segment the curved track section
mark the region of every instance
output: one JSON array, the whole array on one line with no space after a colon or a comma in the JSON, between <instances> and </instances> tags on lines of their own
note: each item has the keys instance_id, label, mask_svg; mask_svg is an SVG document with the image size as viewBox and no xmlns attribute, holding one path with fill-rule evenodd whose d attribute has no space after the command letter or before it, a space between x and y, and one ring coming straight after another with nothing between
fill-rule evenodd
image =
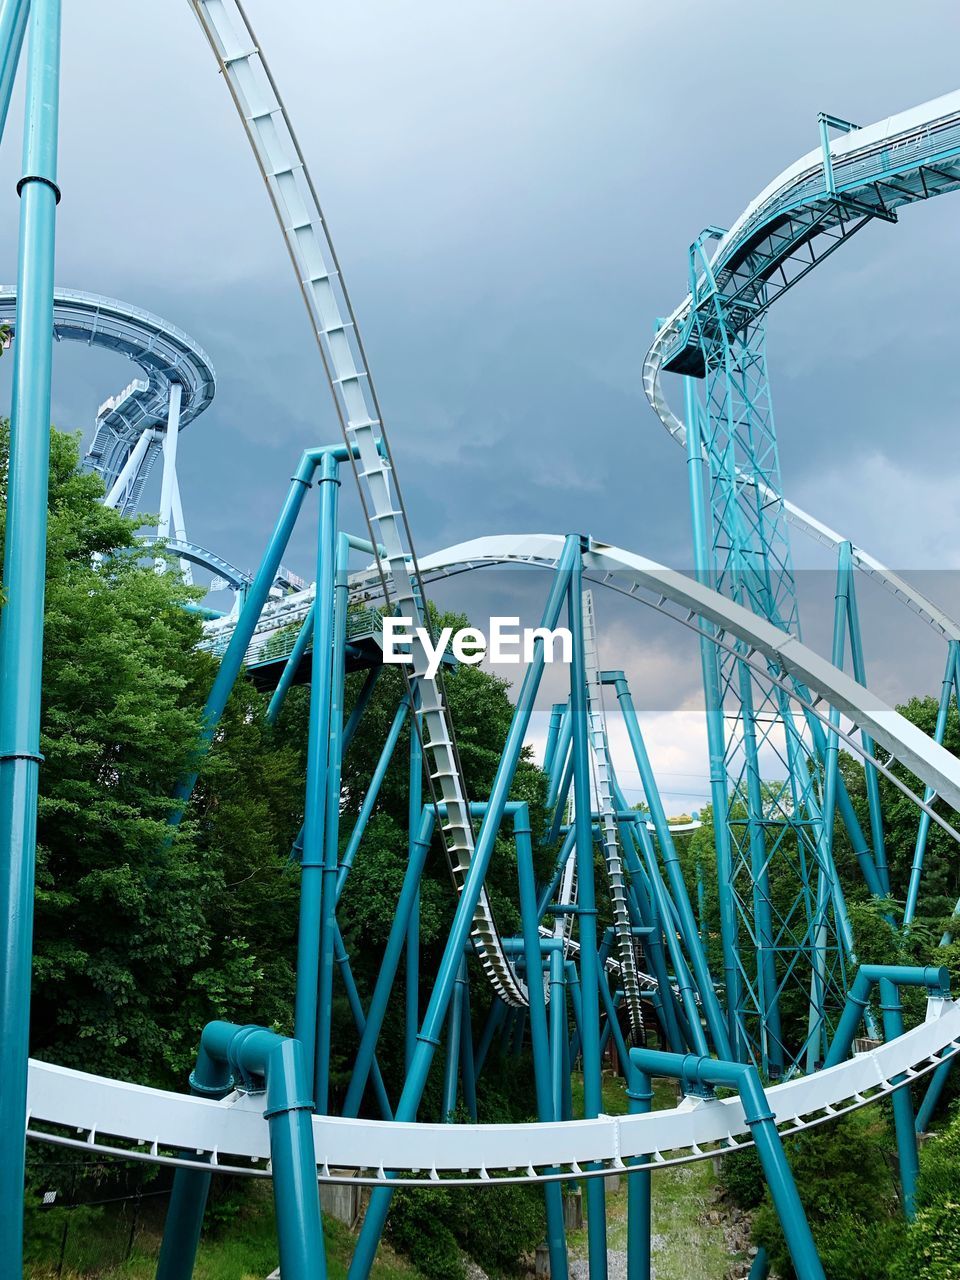
<instances>
[{"instance_id":1,"label":"curved track section","mask_svg":"<svg viewBox=\"0 0 960 1280\"><path fill-rule=\"evenodd\" d=\"M709 268L728 311L754 319L859 229L875 218L895 222L897 208L960 188L960 91L956 91L863 128L855 128L830 143L828 166L822 148L812 150L776 177L748 206L716 246ZM660 326L644 360L642 376L646 398L666 429L680 445L686 447L686 425L670 406L660 384L663 369L696 374L702 371L692 331L693 297L690 293ZM874 557L852 543L853 563L880 583L946 639L960 639L960 624ZM785 499L784 510L790 523L824 545L835 548L848 539ZM699 295L707 280L701 275L695 284Z\"/></svg>"},{"instance_id":2,"label":"curved track section","mask_svg":"<svg viewBox=\"0 0 960 1280\"><path fill-rule=\"evenodd\" d=\"M54 336L56 341L77 341L124 355L138 366L146 376L135 381L100 407L87 461L102 478L108 493L144 430L166 423L171 382L179 383L182 389L180 420L181 429L208 408L216 392L216 376L210 359L200 346L182 330L146 310L102 295L59 289L54 294ZM121 509L125 514L134 509L163 443L160 431L150 443L135 477L127 488ZM0 322L8 326L15 337L16 309L16 288L3 285L0 289Z\"/></svg>"},{"instance_id":3,"label":"curved track section","mask_svg":"<svg viewBox=\"0 0 960 1280\"><path fill-rule=\"evenodd\" d=\"M279 91L240 0L188 0L207 39L244 128L282 232L327 377L343 437L353 463L361 504L377 559L378 578L387 603L401 616L415 618L425 607L412 536L375 387L357 321L315 187ZM467 794L442 680L429 675L429 659L418 637L411 642L408 676L434 802L444 804L445 818L438 823L456 892L462 892L474 853L474 837ZM498 996L509 1005L527 1004L526 988L505 952L485 889L474 916L472 936L481 966Z\"/></svg>"},{"instance_id":4,"label":"curved track section","mask_svg":"<svg viewBox=\"0 0 960 1280\"><path fill-rule=\"evenodd\" d=\"M652 1152L652 1165L700 1158L740 1147L747 1129L738 1099L697 1103L689 1099L678 1108L642 1116L517 1126L419 1125L314 1117L320 1175L332 1179L331 1168L360 1168L359 1181L376 1182L395 1172L401 1180L431 1184L448 1172L458 1181L481 1183L501 1174L516 1179L580 1177L585 1163L601 1162L597 1174L621 1167L626 1158ZM186 1148L222 1170L267 1173L268 1137L262 1097L234 1094L220 1102L158 1091L35 1062L31 1066L28 1128L31 1138L157 1162L184 1162L177 1152ZM791 636L723 596L650 560L596 541L585 554L584 564L592 580L611 586L696 629L701 619L713 625L718 644L742 642L741 655L775 680L777 671L813 690L813 711L833 706L870 734L956 810L960 810L960 762L874 695ZM861 1106L928 1071L960 1048L960 1006L946 1000L933 1000L922 1025L884 1045L833 1068L775 1086L767 1092L778 1121L788 1133L818 1123L841 1111ZM424 559L423 574L435 578L494 563L555 567L565 540L553 534L480 538ZM370 572L351 580L356 592L370 589Z\"/></svg>"}]
</instances>

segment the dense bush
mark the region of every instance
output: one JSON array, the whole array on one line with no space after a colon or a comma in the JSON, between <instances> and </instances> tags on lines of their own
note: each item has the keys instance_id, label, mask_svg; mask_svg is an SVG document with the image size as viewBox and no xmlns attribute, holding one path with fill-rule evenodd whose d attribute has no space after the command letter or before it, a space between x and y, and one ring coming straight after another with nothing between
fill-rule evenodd
<instances>
[{"instance_id":1,"label":"dense bush","mask_svg":"<svg viewBox=\"0 0 960 1280\"><path fill-rule=\"evenodd\" d=\"M854 1112L828 1124L804 1131L784 1144L809 1224L830 1280L885 1280L887 1263L898 1233L896 1197L891 1166L892 1138L882 1110L876 1107ZM794 1276L782 1230L767 1190L754 1219L754 1239L767 1247L775 1273L787 1280ZM882 1239L886 1242L883 1251L875 1245Z\"/></svg>"},{"instance_id":2,"label":"dense bush","mask_svg":"<svg viewBox=\"0 0 960 1280\"><path fill-rule=\"evenodd\" d=\"M468 1189L402 1190L395 1195L388 1224L390 1242L409 1257L428 1280L459 1280L463 1275L462 1251L472 1257L492 1276L519 1274L522 1256L533 1251L544 1238L545 1226L542 1188L507 1185L484 1188L480 1195Z\"/></svg>"}]
</instances>

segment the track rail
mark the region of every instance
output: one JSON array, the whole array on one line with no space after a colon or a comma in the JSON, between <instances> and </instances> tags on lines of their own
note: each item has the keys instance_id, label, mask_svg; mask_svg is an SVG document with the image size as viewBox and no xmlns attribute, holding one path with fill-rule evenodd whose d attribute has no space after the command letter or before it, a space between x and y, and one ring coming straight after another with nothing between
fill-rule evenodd
<instances>
[{"instance_id":1,"label":"track rail","mask_svg":"<svg viewBox=\"0 0 960 1280\"><path fill-rule=\"evenodd\" d=\"M77 341L124 355L146 373L146 379L137 379L101 406L87 460L102 477L108 493L141 434L152 426L165 427L171 382L181 384L180 430L204 412L214 399L217 378L209 356L188 334L149 311L109 297L75 290L57 289L54 295L54 337L56 341ZM123 512L134 509L162 445L161 432L149 445L137 474L128 486ZM16 313L16 288L0 285L0 323L8 325L15 337Z\"/></svg>"},{"instance_id":2,"label":"track rail","mask_svg":"<svg viewBox=\"0 0 960 1280\"><path fill-rule=\"evenodd\" d=\"M277 217L311 323L346 445L357 453L354 470L372 544L377 550L377 568L387 605L402 617L424 617L412 536L392 460L380 407L352 306L312 179L276 84L239 0L188 0L214 53L243 125ZM427 678L428 657L418 638L411 643L412 666L406 668L434 796L446 809L440 826L456 890L462 892L475 847L469 805L441 679ZM473 919L472 936L478 959L498 996L511 1006L527 1003L526 989L504 951L485 888Z\"/></svg>"},{"instance_id":3,"label":"track rail","mask_svg":"<svg viewBox=\"0 0 960 1280\"><path fill-rule=\"evenodd\" d=\"M960 187L960 90L833 139L829 149L833 190L831 194L822 148L814 149L783 171L752 201L717 245L709 266L726 303L743 286L742 267L751 258L751 285L766 308L827 255L811 253L803 269L782 280L783 254L796 253L819 236L827 235L842 215L844 200L851 217L892 216L900 206L953 191ZM660 325L643 362L642 380L646 398L668 433L686 448L686 426L667 401L661 385L662 370L689 340L693 299L690 293ZM865 550L851 543L854 563L947 639L960 639L960 623ZM792 526L832 549L849 540L790 501L783 501L784 511ZM836 207L830 218L819 218L820 206L831 199ZM864 201L868 195L874 202L874 213Z\"/></svg>"},{"instance_id":4,"label":"track rail","mask_svg":"<svg viewBox=\"0 0 960 1280\"><path fill-rule=\"evenodd\" d=\"M676 1108L635 1115L551 1123L504 1125L448 1125L403 1123L315 1116L313 1122L319 1176L322 1181L402 1185L483 1185L498 1180L530 1182L589 1177L622 1170L637 1155L652 1169L725 1154L749 1145L749 1131L739 1099L703 1100L688 1098ZM233 1093L221 1102L111 1080L42 1062L30 1061L27 1133L32 1140L148 1163L193 1166L204 1162L221 1172L269 1176L269 1136L262 1094ZM767 1097L785 1137L877 1100L930 1071L960 1049L960 1006L948 1000L931 1000L925 1022L892 1041L837 1066L768 1088Z\"/></svg>"}]
</instances>

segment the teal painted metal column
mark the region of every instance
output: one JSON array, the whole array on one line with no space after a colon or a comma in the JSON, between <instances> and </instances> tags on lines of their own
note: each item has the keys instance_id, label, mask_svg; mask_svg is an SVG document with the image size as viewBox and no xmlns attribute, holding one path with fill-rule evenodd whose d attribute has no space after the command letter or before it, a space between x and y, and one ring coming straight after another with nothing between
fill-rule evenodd
<instances>
[{"instance_id":1,"label":"teal painted metal column","mask_svg":"<svg viewBox=\"0 0 960 1280\"><path fill-rule=\"evenodd\" d=\"M542 1122L554 1120L554 1100L551 1075L550 1042L542 976L542 963L531 830L528 806L524 803L514 809L514 831L517 857L518 883L529 1006L529 1012L538 1118ZM566 1244L563 1217L562 1188L559 1182L546 1182L544 1189L551 1280L566 1280L568 1272ZM562 960L562 942L557 940L553 950L559 952Z\"/></svg>"},{"instance_id":2,"label":"teal painted metal column","mask_svg":"<svg viewBox=\"0 0 960 1280\"><path fill-rule=\"evenodd\" d=\"M571 576L568 594L568 619L572 637L571 689L571 729L575 812L581 992L581 1032L585 1118L595 1118L603 1111L602 1068L599 1044L599 971L591 798L585 655L582 608L582 557L578 554ZM605 1280L607 1273L607 1244L605 1184L601 1177L587 1179L588 1235L590 1280Z\"/></svg>"},{"instance_id":3,"label":"teal painted metal column","mask_svg":"<svg viewBox=\"0 0 960 1280\"><path fill-rule=\"evenodd\" d=\"M313 634L316 605L316 597L311 604L302 624L293 648L288 658L276 688L270 700L265 717L268 723L275 724L287 694L309 645Z\"/></svg>"},{"instance_id":4,"label":"teal painted metal column","mask_svg":"<svg viewBox=\"0 0 960 1280\"><path fill-rule=\"evenodd\" d=\"M711 638L714 633L713 627L702 621L699 645L704 690L710 771L711 803L713 813L721 939L723 958L728 1037L736 1058L743 1056L738 1016L741 982L738 954L738 921L733 886L732 856L728 818L728 781L725 762L725 734L718 648ZM697 579L702 585L713 586L703 476L708 469L704 458L700 409L692 377L683 379L687 438L688 480L693 528L694 559Z\"/></svg>"},{"instance_id":5,"label":"teal painted metal column","mask_svg":"<svg viewBox=\"0 0 960 1280\"><path fill-rule=\"evenodd\" d=\"M220 1085L224 1071L238 1087L253 1093L265 1093L264 1115L269 1127L271 1164L281 1270L285 1280L326 1280L326 1261L320 1211L312 1123L312 1081L310 1067L298 1041L257 1026L240 1026L225 1022L212 1022L204 1029L195 1077L212 1078ZM194 1205L186 1205L187 1215L179 1222L168 1221L157 1280L188 1280L192 1275L194 1258L187 1253L175 1254L178 1244L196 1250L192 1232L199 1232ZM177 1179L197 1177L192 1171L178 1170Z\"/></svg>"},{"instance_id":6,"label":"teal painted metal column","mask_svg":"<svg viewBox=\"0 0 960 1280\"><path fill-rule=\"evenodd\" d=\"M40 756L40 719L49 464L55 234L61 14L60 0L34 0L27 67L23 176L18 186L21 198L17 308L3 578L7 598L0 617L0 1131L3 1135L3 1157L0 1161L0 1275L18 1278L22 1270L23 1192L38 791Z\"/></svg>"},{"instance_id":7,"label":"teal painted metal column","mask_svg":"<svg viewBox=\"0 0 960 1280\"><path fill-rule=\"evenodd\" d=\"M628 1221L627 1232L627 1280L650 1280L651 1272L652 1221L651 1173L648 1168L627 1174ZM635 1063L631 1054L629 1066L627 1095L629 1114L645 1114L651 1110L653 1091L650 1076ZM644 1162L648 1157L642 1154L638 1162Z\"/></svg>"},{"instance_id":8,"label":"teal painted metal column","mask_svg":"<svg viewBox=\"0 0 960 1280\"><path fill-rule=\"evenodd\" d=\"M904 926L910 925L915 917L926 846L931 819L927 811L921 811L910 876L903 919ZM958 653L960 649L956 640L950 640L948 647L948 655L942 684L934 735L934 740L942 745L944 739L952 690L955 684L958 668ZM932 801L934 793L931 787L925 786L924 801L929 805Z\"/></svg>"},{"instance_id":9,"label":"teal painted metal column","mask_svg":"<svg viewBox=\"0 0 960 1280\"><path fill-rule=\"evenodd\" d=\"M405 944L405 1050L404 1057L405 1071L409 1071L416 1046L416 1038L419 1027L419 959L420 937L420 891L418 887L409 918ZM423 771L423 751L414 716L411 723L409 760L408 819L408 859L413 856L413 847L416 829L422 809Z\"/></svg>"},{"instance_id":10,"label":"teal painted metal column","mask_svg":"<svg viewBox=\"0 0 960 1280\"><path fill-rule=\"evenodd\" d=\"M176 1172L167 1211L155 1280L191 1280L202 1232L203 1221L213 1175L208 1168L199 1168L195 1171L180 1167ZM233 1086L233 1076L224 1059L214 1058L207 1052L202 1039L196 1065L190 1076L190 1091L195 1096L218 1100L230 1092Z\"/></svg>"},{"instance_id":11,"label":"teal painted metal column","mask_svg":"<svg viewBox=\"0 0 960 1280\"><path fill-rule=\"evenodd\" d=\"M3 136L13 89L19 63L30 11L30 0L4 0L0 6L0 140Z\"/></svg>"},{"instance_id":12,"label":"teal painted metal column","mask_svg":"<svg viewBox=\"0 0 960 1280\"><path fill-rule=\"evenodd\" d=\"M458 1091L461 1038L463 1014L463 994L466 981L466 960L462 959L455 983L447 1018L447 1042L444 1071L443 1096L441 1106L441 1122L450 1124L454 1122Z\"/></svg>"},{"instance_id":13,"label":"teal painted metal column","mask_svg":"<svg viewBox=\"0 0 960 1280\"><path fill-rule=\"evenodd\" d=\"M681 1056L648 1049L635 1049L631 1051L631 1063L651 1076L663 1076L681 1080L685 1086L701 1092L719 1087L736 1089L740 1096L745 1118L755 1144L768 1188L780 1221L798 1280L826 1280L806 1217L759 1074L753 1065L719 1061L693 1055Z\"/></svg>"},{"instance_id":14,"label":"teal painted metal column","mask_svg":"<svg viewBox=\"0 0 960 1280\"><path fill-rule=\"evenodd\" d=\"M310 702L307 774L298 932L295 1004L295 1034L309 1063L314 1063L317 1043L326 795L326 782L332 691L333 618L338 497L338 461L331 452L322 455L318 480L320 508L319 533L317 547L317 578Z\"/></svg>"},{"instance_id":15,"label":"teal painted metal column","mask_svg":"<svg viewBox=\"0 0 960 1280\"><path fill-rule=\"evenodd\" d=\"M414 1121L440 1035L455 976L470 932L472 920L494 850L496 838L521 753L544 667L544 644L541 638L535 642L533 659L527 666L468 872L457 903L450 931L396 1112L397 1121ZM349 1280L366 1280L373 1264L394 1190L389 1187L378 1187L373 1193L349 1270ZM541 621L542 628L553 629L560 614L574 564L579 562L579 541L568 536L561 555Z\"/></svg>"},{"instance_id":16,"label":"teal painted metal column","mask_svg":"<svg viewBox=\"0 0 960 1280\"><path fill-rule=\"evenodd\" d=\"M333 601L333 638L330 659L330 704L327 742L321 904L321 930L317 1004L318 1020L314 1072L314 1086L317 1111L326 1115L329 1103L329 1090L336 911L338 896L338 867L343 741L343 725L347 616L349 604L348 571L350 540L343 532L336 536L336 553Z\"/></svg>"},{"instance_id":17,"label":"teal painted metal column","mask_svg":"<svg viewBox=\"0 0 960 1280\"><path fill-rule=\"evenodd\" d=\"M903 1085L893 1093L892 1100L904 1215L911 1221L916 1214L916 1190L919 1167L917 1133L909 1084L902 1084L907 1078L902 1074L892 1078L891 1083ZM880 1003L885 1039L890 1042L904 1033L904 1026L898 986L887 978L881 978L879 984Z\"/></svg>"}]
</instances>

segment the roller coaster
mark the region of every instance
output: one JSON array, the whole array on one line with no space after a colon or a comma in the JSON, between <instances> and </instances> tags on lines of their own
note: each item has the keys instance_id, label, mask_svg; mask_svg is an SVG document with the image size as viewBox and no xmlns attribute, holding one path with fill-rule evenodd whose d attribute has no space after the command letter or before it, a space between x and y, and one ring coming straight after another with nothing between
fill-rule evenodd
<instances>
[{"instance_id":1,"label":"roller coaster","mask_svg":"<svg viewBox=\"0 0 960 1280\"><path fill-rule=\"evenodd\" d=\"M943 968L859 964L852 932L837 852L846 841L868 894L890 901L881 778L916 810L909 894L896 924L908 930L918 910L930 827L960 842L960 762L942 745L949 711L960 695L960 624L897 574L784 497L767 369L764 325L769 306L869 223L960 186L960 91L864 128L821 114L820 145L773 180L728 231L710 226L689 246L687 295L659 326L641 370L651 408L687 455L696 574L685 575L584 534L493 535L418 557L366 351L313 179L263 52L239 0L188 0L237 112L288 251L341 429L340 441L304 450L258 569L249 574L186 541L176 468L178 431L209 406L217 383L208 357L187 335L139 308L53 287L61 0L0 0L0 121L3 125L28 25L19 283L0 292L0 317L12 327L15 366L0 646L0 840L3 1000L0 1033L0 1259L3 1275L21 1275L24 1143L27 1139L176 1169L157 1275L162 1280L191 1277L213 1174L272 1177L283 1280L327 1275L317 1182L356 1182L372 1189L349 1277L369 1277L396 1187L538 1183L545 1198L550 1276L568 1276L563 1184L586 1187L591 1280L607 1277L605 1176L627 1175L629 1276L651 1276L650 1180L658 1168L757 1146L798 1277L824 1276L781 1139L891 1096L904 1206L911 1213L918 1145L960 1045L960 1015ZM170 1093L27 1059L43 603L47 431L52 344L65 337L121 351L146 374L101 407L88 459L113 506L136 511L153 463L163 457L159 536L185 569L202 564L236 589L235 609L206 623L204 643L219 660L204 712L202 752L210 750L234 683L249 677L271 693L267 717L275 721L294 681L309 684L310 726L300 864L294 1035L218 1022L203 1028L190 1094ZM428 589L446 578L497 565L549 582L541 626L567 622L572 638L568 698L552 706L544 758L547 833L558 851L550 881L536 883L529 805L509 798L545 670L542 638L525 668L490 794L468 796L442 675L431 676L423 641L412 639L404 693L351 831L341 812L341 767L382 667L381 624L387 611L429 625ZM710 767L722 972L713 972L677 848L685 830L669 821L625 672L600 667L598 603L613 592L690 634L700 655ZM401 891L369 1002L358 991L336 912L405 724L409 724L409 823ZM870 575L947 645L936 732L928 737L869 689L855 573ZM827 656L802 643L788 525L837 553L833 646ZM531 1048L536 1124L477 1124L477 1080L497 1044ZM432 841L446 856L456 907L424 1008L419 984L419 884ZM501 932L485 884L499 837L516 850L519 937ZM283 571L282 558L312 488L320 511L315 583L308 587ZM342 1099L331 1089L331 1003L339 979L358 1035L353 1072ZM390 1099L376 1056L390 999L404 1006L406 1072L399 1097ZM620 716L646 807L628 805L609 741L611 716ZM627 1085L628 1116L603 1115L602 1060L611 1045ZM341 530L338 493L343 474L354 476L365 526L358 535ZM442 1046L442 1114L422 1117L424 1088ZM651 1110L653 1078L676 1078L685 1097L676 1108ZM925 1020L907 1028L898 996L904 986L926 995ZM493 999L484 1025L471 1023L470 983L485 983ZM599 931L594 849L603 861L610 926ZM865 813L849 795L841 751L863 775ZM345 718L346 671L365 671L360 699ZM584 1114L573 1115L569 1078L580 1065ZM681 378L682 415L669 406L666 374ZM196 774L178 785L175 825L189 802ZM472 1122L453 1123L461 1102Z\"/></svg>"}]
</instances>

